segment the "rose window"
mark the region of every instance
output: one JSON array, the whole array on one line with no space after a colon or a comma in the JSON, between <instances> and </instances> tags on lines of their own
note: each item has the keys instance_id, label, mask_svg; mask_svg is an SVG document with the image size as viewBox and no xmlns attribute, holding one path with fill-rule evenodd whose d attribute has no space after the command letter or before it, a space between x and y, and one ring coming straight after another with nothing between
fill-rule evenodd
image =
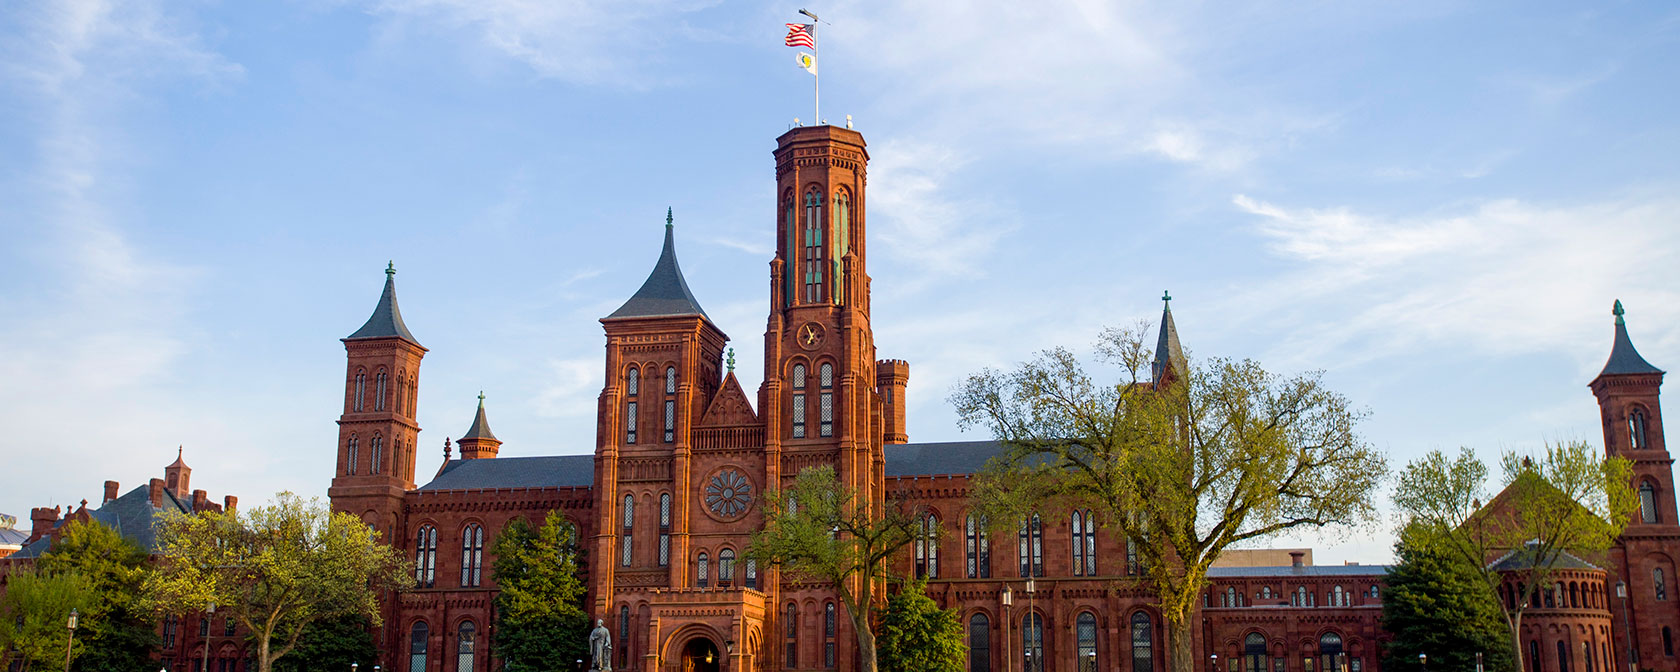
<instances>
[{"instance_id":1,"label":"rose window","mask_svg":"<svg viewBox=\"0 0 1680 672\"><path fill-rule=\"evenodd\" d=\"M745 513L751 501L751 484L740 471L733 469L725 469L712 477L705 491L705 502L709 509L720 517L731 518Z\"/></svg>"}]
</instances>

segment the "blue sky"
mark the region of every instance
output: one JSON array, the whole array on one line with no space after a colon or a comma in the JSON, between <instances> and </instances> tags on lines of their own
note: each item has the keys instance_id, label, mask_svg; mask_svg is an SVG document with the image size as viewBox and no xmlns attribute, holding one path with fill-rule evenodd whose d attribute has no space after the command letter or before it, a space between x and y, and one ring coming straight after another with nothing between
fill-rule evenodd
<instances>
[{"instance_id":1,"label":"blue sky","mask_svg":"<svg viewBox=\"0 0 1680 672\"><path fill-rule=\"evenodd\" d=\"M330 478L346 336L368 317L391 259L407 324L429 349L420 382L421 475L437 469L444 438L465 431L481 388L505 455L589 453L604 344L598 322L638 287L657 255L666 206L675 208L680 258L693 291L737 347L745 386L757 387L773 234L772 139L811 113L811 80L780 40L799 5L651 0L305 0L267 3L80 0L0 4L0 441L8 468L0 510L27 519L28 507L97 499L103 479L140 485L184 448L197 486L257 502L282 489L322 495ZM870 258L879 354L912 361L910 437L919 441L962 439L945 396L960 376L1059 344L1085 348L1103 325L1158 318L1161 291L1171 289L1179 331L1193 355L1252 357L1283 373L1313 369L1371 413L1361 431L1398 466L1431 448L1531 449L1548 439L1602 440L1588 383L1609 353L1612 299L1623 299L1635 344L1658 367L1680 368L1680 13L1671 3L1371 3L827 2L820 2L824 116L837 123L849 113L870 144ZM1388 560L1387 527L1273 540L1317 546L1319 562Z\"/></svg>"}]
</instances>

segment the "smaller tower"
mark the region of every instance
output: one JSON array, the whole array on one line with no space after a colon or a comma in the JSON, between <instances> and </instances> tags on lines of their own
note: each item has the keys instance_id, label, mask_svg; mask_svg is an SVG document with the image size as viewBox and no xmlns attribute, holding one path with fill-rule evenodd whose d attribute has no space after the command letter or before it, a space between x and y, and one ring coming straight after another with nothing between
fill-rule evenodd
<instances>
[{"instance_id":1,"label":"smaller tower","mask_svg":"<svg viewBox=\"0 0 1680 672\"><path fill-rule=\"evenodd\" d=\"M1181 379L1185 374L1187 361L1183 352L1170 308L1171 292L1164 292L1162 299L1164 304L1154 359L1151 366L1152 379L1156 385L1162 385L1174 379Z\"/></svg>"},{"instance_id":2,"label":"smaller tower","mask_svg":"<svg viewBox=\"0 0 1680 672\"><path fill-rule=\"evenodd\" d=\"M907 401L905 395L909 374L909 363L903 360L887 359L876 362L876 386L882 402L882 439L884 444L902 444L908 442L906 414Z\"/></svg>"},{"instance_id":3,"label":"smaller tower","mask_svg":"<svg viewBox=\"0 0 1680 672\"><path fill-rule=\"evenodd\" d=\"M189 491L191 469L184 462L183 458L184 448L179 445L177 459L165 468L165 487L169 490L178 498L183 498Z\"/></svg>"},{"instance_id":4,"label":"smaller tower","mask_svg":"<svg viewBox=\"0 0 1680 672\"><path fill-rule=\"evenodd\" d=\"M1614 303L1612 313L1615 319L1613 348L1606 365L1590 385L1600 404L1606 455L1624 457L1633 463L1634 485L1641 498L1641 512L1632 523L1636 525L1676 525L1671 462L1663 437L1660 404L1660 388L1664 372L1647 362L1636 350L1630 339L1624 319L1625 312L1619 300Z\"/></svg>"},{"instance_id":5,"label":"smaller tower","mask_svg":"<svg viewBox=\"0 0 1680 672\"><path fill-rule=\"evenodd\" d=\"M481 390L478 399L478 405L475 418L467 432L456 441L461 450L461 460L496 458L502 442L493 435L487 420L484 405L484 396Z\"/></svg>"}]
</instances>

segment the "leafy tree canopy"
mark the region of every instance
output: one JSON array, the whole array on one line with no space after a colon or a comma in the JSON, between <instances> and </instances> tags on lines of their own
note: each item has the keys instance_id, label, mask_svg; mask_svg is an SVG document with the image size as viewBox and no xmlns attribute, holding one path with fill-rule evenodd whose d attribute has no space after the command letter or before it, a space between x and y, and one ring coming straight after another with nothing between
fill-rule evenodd
<instances>
[{"instance_id":1,"label":"leafy tree canopy","mask_svg":"<svg viewBox=\"0 0 1680 672\"><path fill-rule=\"evenodd\" d=\"M352 614L313 622L306 626L296 648L275 662L274 669L278 672L314 672L322 670L350 670L352 663L357 663L362 670L372 670L377 654L371 632L372 623L366 616Z\"/></svg>"},{"instance_id":2,"label":"leafy tree canopy","mask_svg":"<svg viewBox=\"0 0 1680 672\"><path fill-rule=\"evenodd\" d=\"M925 595L925 580L905 583L900 591L889 598L880 620L879 650L882 672L963 672L966 666L967 647L964 638L964 630L956 609L939 609L934 600Z\"/></svg>"},{"instance_id":3,"label":"leafy tree canopy","mask_svg":"<svg viewBox=\"0 0 1680 672\"><path fill-rule=\"evenodd\" d=\"M550 511L541 527L534 529L522 518L514 518L495 539L491 549L494 556L493 573L499 592L495 600L497 627L495 632L497 654L504 659L507 672L539 672L574 669L576 660L589 661L587 637L593 626L585 608L586 586L583 581L584 555L579 545L575 527L558 511Z\"/></svg>"},{"instance_id":4,"label":"leafy tree canopy","mask_svg":"<svg viewBox=\"0 0 1680 672\"><path fill-rule=\"evenodd\" d=\"M4 592L0 594L0 669L9 669L13 661L20 661L23 668L58 669L64 664L70 632L66 626L72 610L82 613L91 610L98 599L93 580L75 571L49 573L33 568L19 568L8 574ZM86 649L86 641L78 637L69 650L73 658Z\"/></svg>"},{"instance_id":5,"label":"leafy tree canopy","mask_svg":"<svg viewBox=\"0 0 1680 672\"><path fill-rule=\"evenodd\" d=\"M1487 592L1481 574L1440 549L1432 547L1412 547L1403 543L1395 545L1399 563L1389 569L1382 607L1381 627L1394 637L1384 649L1383 670L1422 671L1417 656L1426 653L1430 670L1475 670L1476 654L1481 652L1486 672L1509 672L1513 669L1508 625L1497 601Z\"/></svg>"},{"instance_id":6,"label":"leafy tree canopy","mask_svg":"<svg viewBox=\"0 0 1680 672\"><path fill-rule=\"evenodd\" d=\"M42 571L51 574L73 572L89 578L96 597L82 616L77 636L87 647L75 662L72 669L105 672L152 672L155 668L152 656L158 645L152 608L144 593L144 583L150 571L147 553L107 524L91 521L69 523L36 564Z\"/></svg>"}]
</instances>

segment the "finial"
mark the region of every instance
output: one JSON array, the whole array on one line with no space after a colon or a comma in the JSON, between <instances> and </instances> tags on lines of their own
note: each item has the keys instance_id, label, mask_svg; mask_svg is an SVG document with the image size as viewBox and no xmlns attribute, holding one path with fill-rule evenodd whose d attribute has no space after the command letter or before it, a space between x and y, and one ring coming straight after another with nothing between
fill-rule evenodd
<instances>
[{"instance_id":1,"label":"finial","mask_svg":"<svg viewBox=\"0 0 1680 672\"><path fill-rule=\"evenodd\" d=\"M388 266L385 272L388 276L394 276L395 272L394 267L394 260L388 261Z\"/></svg>"},{"instance_id":2,"label":"finial","mask_svg":"<svg viewBox=\"0 0 1680 672\"><path fill-rule=\"evenodd\" d=\"M184 448L182 445L178 445L178 459L183 458Z\"/></svg>"},{"instance_id":3,"label":"finial","mask_svg":"<svg viewBox=\"0 0 1680 672\"><path fill-rule=\"evenodd\" d=\"M1164 291L1162 299L1164 303L1169 303L1172 299L1169 291Z\"/></svg>"},{"instance_id":4,"label":"finial","mask_svg":"<svg viewBox=\"0 0 1680 672\"><path fill-rule=\"evenodd\" d=\"M451 451L451 442L450 438L446 437L444 444L444 455L446 463L450 459Z\"/></svg>"},{"instance_id":5,"label":"finial","mask_svg":"<svg viewBox=\"0 0 1680 672\"><path fill-rule=\"evenodd\" d=\"M482 408L485 396L481 389L478 395L479 405Z\"/></svg>"},{"instance_id":6,"label":"finial","mask_svg":"<svg viewBox=\"0 0 1680 672\"><path fill-rule=\"evenodd\" d=\"M667 213L667 220L666 224L668 228L672 227L674 219L672 213L672 208L668 206Z\"/></svg>"},{"instance_id":7,"label":"finial","mask_svg":"<svg viewBox=\"0 0 1680 672\"><path fill-rule=\"evenodd\" d=\"M1615 317L1615 324L1620 325L1625 324L1624 317L1625 311L1619 299L1614 302L1612 313Z\"/></svg>"},{"instance_id":8,"label":"finial","mask_svg":"<svg viewBox=\"0 0 1680 672\"><path fill-rule=\"evenodd\" d=\"M728 370L731 374L735 368L735 355L734 350L731 346L728 350L727 363Z\"/></svg>"}]
</instances>

